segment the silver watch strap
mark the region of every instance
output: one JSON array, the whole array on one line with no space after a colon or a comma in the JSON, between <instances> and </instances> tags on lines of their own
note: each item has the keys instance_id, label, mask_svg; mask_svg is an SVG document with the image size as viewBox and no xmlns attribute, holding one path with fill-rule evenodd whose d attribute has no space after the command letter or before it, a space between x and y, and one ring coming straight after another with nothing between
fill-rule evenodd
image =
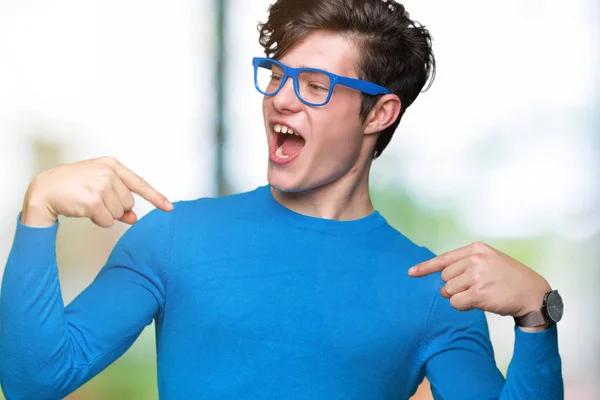
<instances>
[{"instance_id":1,"label":"silver watch strap","mask_svg":"<svg viewBox=\"0 0 600 400\"><path fill-rule=\"evenodd\" d=\"M527 314L523 316L514 318L516 325L523 327L530 327L539 326L547 324L547 322L542 312L540 311L535 311Z\"/></svg>"}]
</instances>

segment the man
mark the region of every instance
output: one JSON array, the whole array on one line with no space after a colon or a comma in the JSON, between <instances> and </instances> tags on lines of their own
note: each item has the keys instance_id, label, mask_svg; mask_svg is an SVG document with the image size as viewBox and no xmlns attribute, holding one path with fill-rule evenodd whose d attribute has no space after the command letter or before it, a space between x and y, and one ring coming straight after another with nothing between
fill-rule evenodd
<instances>
[{"instance_id":1,"label":"man","mask_svg":"<svg viewBox=\"0 0 600 400\"><path fill-rule=\"evenodd\" d=\"M264 95L263 114L269 148L268 185L237 195L171 203L138 176L110 157L63 165L39 174L28 187L3 282L0 315L0 381L8 399L62 398L93 377L126 351L152 319L156 324L159 395L166 399L407 399L426 375L437 399L560 399L563 391L556 325L563 311L559 296L540 275L504 254L479 242L436 257L392 228L372 206L367 185L371 162L383 152L407 107L413 102L435 69L428 30L411 20L400 3L378 0L278 0L270 9L268 21L260 26L260 41L268 57L253 59L256 89ZM56 269L55 242L58 215L89 218L99 226L110 227L115 220L135 224L124 234L96 279L67 308L63 306ZM483 311L516 317L514 355L505 380L496 367ZM131 191L140 194L158 208L136 222Z\"/></svg>"}]
</instances>

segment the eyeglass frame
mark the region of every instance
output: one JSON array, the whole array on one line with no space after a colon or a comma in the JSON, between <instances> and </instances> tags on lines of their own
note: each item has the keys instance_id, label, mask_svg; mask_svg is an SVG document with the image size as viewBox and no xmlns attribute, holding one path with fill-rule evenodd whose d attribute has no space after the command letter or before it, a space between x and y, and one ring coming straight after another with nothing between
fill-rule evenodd
<instances>
[{"instance_id":1,"label":"eyeglass frame","mask_svg":"<svg viewBox=\"0 0 600 400\"><path fill-rule=\"evenodd\" d=\"M254 57L252 61L254 69L254 78L255 88L263 95L270 97L277 95L284 86L288 78L292 78L294 90L297 97L300 101L307 105L315 107L325 106L330 101L335 85L340 85L372 95L391 94L390 90L384 87L368 81L338 75L320 69L307 67L298 68L290 67L274 59L265 57ZM305 71L316 72L321 73L329 77L331 83L327 97L323 103L311 103L302 98L298 85L298 74ZM267 93L261 90L258 84L258 68L262 62L269 62L277 65L283 70L283 76L278 89L272 93Z\"/></svg>"}]
</instances>

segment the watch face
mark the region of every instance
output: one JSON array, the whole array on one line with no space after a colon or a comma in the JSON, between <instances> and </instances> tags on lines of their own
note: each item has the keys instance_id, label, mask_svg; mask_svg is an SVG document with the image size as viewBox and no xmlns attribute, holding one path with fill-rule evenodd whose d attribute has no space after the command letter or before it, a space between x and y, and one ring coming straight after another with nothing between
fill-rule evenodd
<instances>
[{"instance_id":1,"label":"watch face","mask_svg":"<svg viewBox=\"0 0 600 400\"><path fill-rule=\"evenodd\" d=\"M551 320L555 322L559 322L563 316L563 312L564 308L562 299L558 292L554 291L548 295L546 306L547 306L547 313Z\"/></svg>"}]
</instances>

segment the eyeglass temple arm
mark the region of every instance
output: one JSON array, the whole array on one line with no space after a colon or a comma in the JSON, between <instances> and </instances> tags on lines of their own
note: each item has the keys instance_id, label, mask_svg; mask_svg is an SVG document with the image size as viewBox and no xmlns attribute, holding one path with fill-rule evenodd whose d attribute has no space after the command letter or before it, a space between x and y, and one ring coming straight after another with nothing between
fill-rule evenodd
<instances>
[{"instance_id":1,"label":"eyeglass temple arm","mask_svg":"<svg viewBox=\"0 0 600 400\"><path fill-rule=\"evenodd\" d=\"M386 94L392 93L387 89L379 85L369 82L352 78L338 76L334 79L336 83L364 92L371 95Z\"/></svg>"}]
</instances>

